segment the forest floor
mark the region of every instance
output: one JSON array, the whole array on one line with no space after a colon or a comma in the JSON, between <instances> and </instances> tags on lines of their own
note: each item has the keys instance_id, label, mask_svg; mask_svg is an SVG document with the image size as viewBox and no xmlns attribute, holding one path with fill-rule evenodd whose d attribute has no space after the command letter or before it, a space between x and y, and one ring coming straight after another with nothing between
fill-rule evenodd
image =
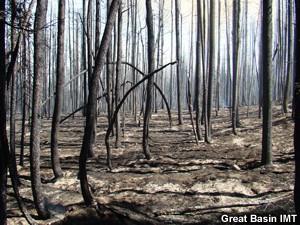
<instances>
[{"instance_id":1,"label":"forest floor","mask_svg":"<svg viewBox=\"0 0 300 225\"><path fill-rule=\"evenodd\" d=\"M142 127L137 126L131 113L126 114L126 126L121 149L112 148L112 156L113 170L109 171L106 165L106 150L104 140L107 124L107 119L103 113L98 119L97 145L94 149L95 157L87 160L88 178L92 194L99 204L88 208L84 206L78 175L78 164L84 129L84 118L78 115L75 119L71 118L61 124L59 138L60 158L64 176L54 182L51 168L50 151L50 142L51 120L42 119L41 144L41 165L42 187L47 205L52 215L51 219L45 221L37 220L41 224L203 224L222 224L221 215L236 216L241 220L246 217L248 223L251 215L259 216L276 217L278 222L281 214L294 214L293 192L294 184L294 160L293 139L294 123L290 114L282 114L281 106L274 103L273 116L273 165L268 167L260 167L262 131L262 119L258 119L258 107L254 106L249 108L249 117L247 117L247 107L240 107L240 118L242 125L238 130L238 134L233 136L229 114L229 110L225 108L221 109L218 117L213 116L212 125L212 144L207 144L202 141L197 145L194 139L188 111L183 111L184 125L178 126L176 110L172 111L173 127L169 127L168 116L165 110L159 110L158 114L153 114L150 124L150 149L152 156L151 160L146 160L142 150ZM26 205L33 217L38 218L34 207L31 189L29 161L29 131L26 137L25 167L18 167L21 180L20 192ZM11 186L8 187L8 224L28 224L22 216L15 201ZM21 140L17 139L17 153ZM21 121L17 120L17 126L19 131ZM110 139L113 146L114 137Z\"/></svg>"}]
</instances>

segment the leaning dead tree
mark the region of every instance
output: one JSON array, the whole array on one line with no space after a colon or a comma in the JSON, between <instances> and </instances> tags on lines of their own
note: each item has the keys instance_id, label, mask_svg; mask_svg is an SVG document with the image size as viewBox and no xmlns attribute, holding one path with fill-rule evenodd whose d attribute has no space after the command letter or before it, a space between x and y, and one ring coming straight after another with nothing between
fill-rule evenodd
<instances>
[{"instance_id":1,"label":"leaning dead tree","mask_svg":"<svg viewBox=\"0 0 300 225\"><path fill-rule=\"evenodd\" d=\"M131 92L141 84L152 77L154 77L152 76L165 68L170 65L176 64L177 63L176 61L167 64L156 70L155 70L147 75L146 75L138 82L127 91L124 96L120 102L117 106L115 111L114 112L112 119L110 122L107 132L106 131L105 141L107 152L107 164L110 170L112 170L111 159L111 155L109 138L111 131L112 133L113 126L117 118L118 114L119 111L125 101ZM168 108L169 108L167 104L166 104ZM139 70L138 70L139 72L141 71Z\"/></svg>"}]
</instances>

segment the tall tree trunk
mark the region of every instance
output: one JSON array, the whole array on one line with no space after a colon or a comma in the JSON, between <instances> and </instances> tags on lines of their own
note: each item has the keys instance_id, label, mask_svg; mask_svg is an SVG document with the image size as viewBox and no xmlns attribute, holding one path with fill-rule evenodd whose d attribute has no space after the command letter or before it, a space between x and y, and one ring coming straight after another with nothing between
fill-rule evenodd
<instances>
[{"instance_id":1,"label":"tall tree trunk","mask_svg":"<svg viewBox=\"0 0 300 225\"><path fill-rule=\"evenodd\" d=\"M57 44L58 42L57 49L57 68L56 72L57 76L56 77L56 92L54 109L52 121L51 140L51 159L52 167L55 178L62 177L62 172L59 159L58 148L58 141L59 127L60 115L62 110L63 96L63 89L65 78L65 68L64 49L65 27L65 0L59 0L58 15L58 29Z\"/></svg>"},{"instance_id":2,"label":"tall tree trunk","mask_svg":"<svg viewBox=\"0 0 300 225\"><path fill-rule=\"evenodd\" d=\"M216 90L216 99L215 103L216 111L216 116L218 116L218 112L220 109L220 73L221 69L220 56L221 51L220 50L220 34L221 26L220 28L221 22L220 24L221 12L221 1L219 0L218 3L218 48L217 65L217 73Z\"/></svg>"},{"instance_id":3,"label":"tall tree trunk","mask_svg":"<svg viewBox=\"0 0 300 225\"><path fill-rule=\"evenodd\" d=\"M85 70L86 70L86 36L85 32L86 28L86 21L85 23L86 19L86 0L83 0L82 3L82 24L83 29L82 30L82 71ZM83 104L86 105L87 103L87 78L86 73L84 73L83 82ZM83 116L86 116L86 107L84 107L83 114Z\"/></svg>"},{"instance_id":4,"label":"tall tree trunk","mask_svg":"<svg viewBox=\"0 0 300 225\"><path fill-rule=\"evenodd\" d=\"M232 124L233 132L236 136L237 132L237 129L236 131L237 125L237 119L238 109L237 111L238 105L238 83L239 77L238 73L239 69L239 52L240 46L239 48L240 42L240 1L233 0L233 86L232 107Z\"/></svg>"},{"instance_id":5,"label":"tall tree trunk","mask_svg":"<svg viewBox=\"0 0 300 225\"><path fill-rule=\"evenodd\" d=\"M179 125L182 125L183 123L182 112L182 91L181 84L182 80L181 75L181 51L180 32L180 26L179 22L180 12L179 8L180 8L179 4L179 0L175 0L175 9L176 33L176 51L177 69L177 97L178 115L178 119Z\"/></svg>"},{"instance_id":6,"label":"tall tree trunk","mask_svg":"<svg viewBox=\"0 0 300 225\"><path fill-rule=\"evenodd\" d=\"M1 19L0 22L0 81L1 79L0 86L0 108L1 106L0 115L0 136L1 140L0 151L1 156L0 159L0 224L7 225L7 211L6 207L7 203L7 177L8 155L8 143L6 129L6 109L7 111L6 104L6 82L4 82L6 79L6 75L5 70L6 72L5 43L5 19ZM5 0L0 2L0 11L5 13Z\"/></svg>"},{"instance_id":7,"label":"tall tree trunk","mask_svg":"<svg viewBox=\"0 0 300 225\"><path fill-rule=\"evenodd\" d=\"M95 121L96 108L97 96L97 81L98 81L105 62L105 58L107 54L107 52L111 39L112 29L114 25L116 15L119 6L120 0L113 0L111 4L105 29L102 39L100 47L95 62L95 67L91 77L87 109L86 122L84 136L80 154L79 163L79 174L82 194L86 205L92 205L93 199L88 187L87 174L86 167L87 153L92 147L93 143L92 142L92 134Z\"/></svg>"},{"instance_id":8,"label":"tall tree trunk","mask_svg":"<svg viewBox=\"0 0 300 225\"><path fill-rule=\"evenodd\" d=\"M173 66L171 66L170 71L170 83L169 87L170 101L169 99L170 104L170 108L172 109L173 93ZM172 62L173 60L173 0L171 0L171 52L170 50L171 55L170 56Z\"/></svg>"},{"instance_id":9,"label":"tall tree trunk","mask_svg":"<svg viewBox=\"0 0 300 225\"><path fill-rule=\"evenodd\" d=\"M294 47L293 40L293 35L294 31L293 26L294 28L293 15L293 4L292 0L289 0L288 3L288 48L288 55L287 72L285 85L284 89L283 104L283 109L284 113L287 113L288 111L288 100L290 88L290 82L292 77L293 67L293 45Z\"/></svg>"},{"instance_id":10,"label":"tall tree trunk","mask_svg":"<svg viewBox=\"0 0 300 225\"><path fill-rule=\"evenodd\" d=\"M151 158L150 153L148 142L149 136L149 125L151 114L151 112L153 93L154 77L150 77L148 81L147 88L147 98L146 103L144 120L143 133L143 150L145 155L148 160ZM149 74L154 71L155 63L154 59L155 49L153 23L153 16L151 0L146 0L146 4L147 14L146 20L148 32L148 72Z\"/></svg>"},{"instance_id":11,"label":"tall tree trunk","mask_svg":"<svg viewBox=\"0 0 300 225\"><path fill-rule=\"evenodd\" d=\"M15 66L13 67L11 78L11 89L10 120L10 150L9 159L11 164L14 168L13 172L17 172L12 175L15 177L18 184L20 186L20 182L19 177L17 171L16 157L15 152L15 124L16 116L15 118L16 110L16 95L17 97L16 88L16 75ZM10 2L12 14L11 17L11 23L14 27L16 24L16 2L13 0ZM11 27L11 51L13 51L15 47L16 43L15 37L16 31L15 33L15 28Z\"/></svg>"},{"instance_id":12,"label":"tall tree trunk","mask_svg":"<svg viewBox=\"0 0 300 225\"><path fill-rule=\"evenodd\" d=\"M115 92L116 98L115 96L116 102L115 100L116 108L118 104L119 104L121 96L120 90L121 86L122 65L121 63L122 59L122 4L121 0L120 0L120 4L118 14L118 47L116 73L116 81ZM120 117L118 113L116 121L116 138L115 145L117 148L121 147L121 142L120 140L121 136L120 121Z\"/></svg>"},{"instance_id":13,"label":"tall tree trunk","mask_svg":"<svg viewBox=\"0 0 300 225\"><path fill-rule=\"evenodd\" d=\"M88 85L90 88L90 82L92 74L93 59L92 50L92 16L93 4L93 0L89 0L88 3L87 23L87 34L88 52L88 81L89 81ZM95 116L95 121L93 129L92 140L93 138L93 145L96 145L97 126L97 112ZM88 153L89 158L94 156L94 154L92 149L92 147ZM97 85L98 87L98 83L97 81ZM97 104L96 107L97 109Z\"/></svg>"},{"instance_id":14,"label":"tall tree trunk","mask_svg":"<svg viewBox=\"0 0 300 225\"><path fill-rule=\"evenodd\" d=\"M295 210L297 214L297 224L300 224L300 63L296 63L295 72L296 76L294 88L294 111L295 119L294 139L295 159L295 181L294 194ZM299 0L295 0L296 10L296 35L295 40L299 40L296 43L295 56L295 60L299 62L300 58L300 47L299 43L300 33L300 2Z\"/></svg>"},{"instance_id":15,"label":"tall tree trunk","mask_svg":"<svg viewBox=\"0 0 300 225\"><path fill-rule=\"evenodd\" d=\"M216 12L215 7L215 0L211 0L210 3L210 55L209 68L208 87L207 107L207 113L208 133L208 140L205 141L209 143L211 142L211 131L212 127L211 122L212 113L213 99L213 88L214 74L216 73L215 68L215 18Z\"/></svg>"},{"instance_id":16,"label":"tall tree trunk","mask_svg":"<svg viewBox=\"0 0 300 225\"><path fill-rule=\"evenodd\" d=\"M229 106L230 110L230 115L231 113L231 65L230 42L230 36L229 34L231 33L230 30L228 18L227 5L226 0L225 2L225 7L226 23L226 27L227 45L227 94L226 92L227 99L226 104Z\"/></svg>"},{"instance_id":17,"label":"tall tree trunk","mask_svg":"<svg viewBox=\"0 0 300 225\"><path fill-rule=\"evenodd\" d=\"M111 66L112 56L112 44L110 40L109 47L107 52L106 63L107 61L106 70L106 82L107 98L106 96L107 104L107 111L108 123L110 123L111 119L112 111L112 107L111 103L112 99L111 90L112 85L111 83L112 65ZM109 8L110 6L111 0L107 0L107 12L109 12ZM108 14L110 13L107 13L107 17L108 19Z\"/></svg>"},{"instance_id":18,"label":"tall tree trunk","mask_svg":"<svg viewBox=\"0 0 300 225\"><path fill-rule=\"evenodd\" d=\"M272 81L273 71L272 50L272 46L273 40L272 35L272 0L263 0L263 32L262 36L263 56L263 123L262 146L262 150L261 165L268 165L272 164L272 85L273 85Z\"/></svg>"},{"instance_id":19,"label":"tall tree trunk","mask_svg":"<svg viewBox=\"0 0 300 225\"><path fill-rule=\"evenodd\" d=\"M36 9L34 27L35 32L34 35L34 74L33 87L32 110L32 122L31 126L30 147L30 160L31 180L33 196L36 209L38 214L41 219L47 219L51 216L45 204L44 197L41 188L40 161L40 138L41 116L41 97L42 81L44 76L45 60L44 54L45 50L45 32L44 28L46 24L47 2L46 0L37 0L37 4Z\"/></svg>"},{"instance_id":20,"label":"tall tree trunk","mask_svg":"<svg viewBox=\"0 0 300 225\"><path fill-rule=\"evenodd\" d=\"M27 72L26 65L26 56L27 52L26 45L26 39L24 36L23 41L23 51L22 62L23 66L22 70L23 76L23 90L22 96L23 100L22 119L22 125L20 151L20 156L19 165L22 166L23 166L24 158L24 149L25 135L26 123L25 125L26 120L27 104L27 95L26 93L28 88L27 87L27 83L26 70ZM50 107L49 110L50 112Z\"/></svg>"}]
</instances>

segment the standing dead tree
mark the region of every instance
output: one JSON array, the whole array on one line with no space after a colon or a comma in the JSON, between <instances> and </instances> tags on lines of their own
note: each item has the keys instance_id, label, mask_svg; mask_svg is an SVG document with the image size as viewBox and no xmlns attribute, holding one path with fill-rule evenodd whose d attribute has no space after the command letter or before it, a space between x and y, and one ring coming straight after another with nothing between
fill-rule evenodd
<instances>
[{"instance_id":1,"label":"standing dead tree","mask_svg":"<svg viewBox=\"0 0 300 225\"><path fill-rule=\"evenodd\" d=\"M35 30L34 37L34 73L32 107L32 121L31 125L30 148L30 165L31 177L32 189L34 200L35 206L39 216L43 219L47 219L51 216L45 204L44 197L42 193L41 186L40 163L40 138L41 116L41 100L42 84L42 80L44 76L45 60L45 35L44 28L46 23L47 1L45 0L38 0L37 3L35 16L34 29Z\"/></svg>"},{"instance_id":2,"label":"standing dead tree","mask_svg":"<svg viewBox=\"0 0 300 225\"><path fill-rule=\"evenodd\" d=\"M79 161L79 174L82 194L86 205L92 205L93 199L88 187L87 174L86 168L87 154L93 145L93 141L92 136L95 120L95 115L97 112L96 108L97 102L97 82L99 79L100 75L105 63L105 59L107 52L111 39L112 29L114 25L117 11L118 11L120 0L113 0L111 4L106 25L99 50L95 62L95 67L91 77L90 83L88 100L87 107L86 122L84 135Z\"/></svg>"},{"instance_id":3,"label":"standing dead tree","mask_svg":"<svg viewBox=\"0 0 300 225\"><path fill-rule=\"evenodd\" d=\"M51 159L52 167L55 178L62 177L62 171L60 165L59 157L58 152L58 142L59 124L60 116L62 108L63 96L63 88L65 76L64 45L64 41L65 35L64 36L65 20L65 0L60 0L59 3L58 29L58 35L57 40L58 44L57 49L57 67L56 90L56 94L55 103L52 121L51 138Z\"/></svg>"},{"instance_id":4,"label":"standing dead tree","mask_svg":"<svg viewBox=\"0 0 300 225\"><path fill-rule=\"evenodd\" d=\"M149 124L151 115L151 111L153 94L153 89L154 77L150 76L148 81L147 88L147 97L145 111L143 130L143 149L145 156L148 160L151 158L150 153L148 142L149 136ZM146 4L147 14L146 20L148 32L148 70L150 74L154 70L155 64L154 60L155 46L154 36L153 19L153 14L152 9L151 0L146 0Z\"/></svg>"}]
</instances>

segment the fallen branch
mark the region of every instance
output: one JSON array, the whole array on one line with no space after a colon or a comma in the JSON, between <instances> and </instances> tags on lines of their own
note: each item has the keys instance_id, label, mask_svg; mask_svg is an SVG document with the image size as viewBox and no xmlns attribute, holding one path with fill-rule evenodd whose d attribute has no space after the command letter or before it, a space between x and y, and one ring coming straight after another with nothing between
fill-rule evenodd
<instances>
[{"instance_id":1,"label":"fallen branch","mask_svg":"<svg viewBox=\"0 0 300 225\"><path fill-rule=\"evenodd\" d=\"M248 202L244 203L238 202L230 203L216 204L212 204L203 206L199 206L189 207L181 209L173 209L165 211L160 211L154 212L155 216L168 215L180 215L192 212L199 211L215 209L229 208L234 207L245 207L261 205L265 204L274 203L291 196L293 195L293 193L289 193L289 194L282 195L282 196L264 200L259 200L255 202Z\"/></svg>"}]
</instances>

